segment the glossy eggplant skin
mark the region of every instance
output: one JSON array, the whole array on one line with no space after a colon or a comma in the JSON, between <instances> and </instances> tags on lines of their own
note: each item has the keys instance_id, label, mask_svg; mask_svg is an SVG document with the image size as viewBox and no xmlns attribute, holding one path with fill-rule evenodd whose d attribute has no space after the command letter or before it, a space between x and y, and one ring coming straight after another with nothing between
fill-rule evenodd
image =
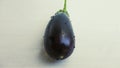
<instances>
[{"instance_id":1,"label":"glossy eggplant skin","mask_svg":"<svg viewBox=\"0 0 120 68\"><path fill-rule=\"evenodd\" d=\"M65 13L59 13L54 16L52 16L50 21L47 26L44 37L44 46L46 51L48 55L54 59L59 60L65 59L65 58L69 57L72 53L75 47L75 38L72 27L71 23L68 17Z\"/></svg>"}]
</instances>

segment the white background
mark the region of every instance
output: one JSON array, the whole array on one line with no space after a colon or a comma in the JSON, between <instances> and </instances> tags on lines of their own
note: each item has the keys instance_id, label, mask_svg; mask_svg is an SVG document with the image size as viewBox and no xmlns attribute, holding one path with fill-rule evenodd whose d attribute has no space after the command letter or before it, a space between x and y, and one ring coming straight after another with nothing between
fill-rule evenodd
<instances>
[{"instance_id":1,"label":"white background","mask_svg":"<svg viewBox=\"0 0 120 68\"><path fill-rule=\"evenodd\" d=\"M54 62L49 59L46 55L44 51L43 44L43 37L46 26L47 25L49 21L51 16L57 11L63 7L63 0L0 0L0 68L76 68L74 67L81 68L120 68L120 1L118 0L68 0L68 9L72 23L76 39L76 47L72 55L67 59L62 61Z\"/></svg>"}]
</instances>

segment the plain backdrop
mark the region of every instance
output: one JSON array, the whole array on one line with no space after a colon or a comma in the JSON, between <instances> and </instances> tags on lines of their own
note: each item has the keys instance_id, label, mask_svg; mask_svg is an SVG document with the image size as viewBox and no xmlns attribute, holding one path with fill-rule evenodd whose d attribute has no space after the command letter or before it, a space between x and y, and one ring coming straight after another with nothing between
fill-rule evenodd
<instances>
[{"instance_id":1,"label":"plain backdrop","mask_svg":"<svg viewBox=\"0 0 120 68\"><path fill-rule=\"evenodd\" d=\"M58 10L63 8L63 4L64 0L0 0L0 68L76 68L74 67L81 68L120 68L120 0L68 0L67 5L68 10L72 24L74 30L76 42L75 49L72 55L68 58L62 61L53 61L45 54L44 49L43 38L45 29L50 19Z\"/></svg>"}]
</instances>

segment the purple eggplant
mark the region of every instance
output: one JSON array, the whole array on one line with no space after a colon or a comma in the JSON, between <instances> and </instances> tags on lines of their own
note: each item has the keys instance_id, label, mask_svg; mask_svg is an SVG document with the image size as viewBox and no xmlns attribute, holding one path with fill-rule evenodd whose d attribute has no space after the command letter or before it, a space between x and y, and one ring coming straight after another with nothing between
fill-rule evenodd
<instances>
[{"instance_id":1,"label":"purple eggplant","mask_svg":"<svg viewBox=\"0 0 120 68\"><path fill-rule=\"evenodd\" d=\"M64 9L59 11L53 16L52 15L51 19L48 24L45 31L44 38L44 46L47 53L50 57L57 60L61 60L66 58L70 56L72 53L75 47L75 38L73 30L70 19L69 18L68 12L66 10L66 0L65 0Z\"/></svg>"}]
</instances>

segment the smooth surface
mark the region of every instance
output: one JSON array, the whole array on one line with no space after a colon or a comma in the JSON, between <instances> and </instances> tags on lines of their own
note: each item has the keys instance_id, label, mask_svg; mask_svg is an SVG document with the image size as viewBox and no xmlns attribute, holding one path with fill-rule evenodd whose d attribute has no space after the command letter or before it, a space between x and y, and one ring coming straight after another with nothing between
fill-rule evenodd
<instances>
[{"instance_id":1,"label":"smooth surface","mask_svg":"<svg viewBox=\"0 0 120 68\"><path fill-rule=\"evenodd\" d=\"M48 24L45 31L44 38L44 44L45 50L50 57L51 55L51 58L58 60L62 60L67 58L71 55L74 50L75 46L75 37L72 27L71 23L67 15L63 12L60 12L58 13L53 17L52 18Z\"/></svg>"},{"instance_id":2,"label":"smooth surface","mask_svg":"<svg viewBox=\"0 0 120 68\"><path fill-rule=\"evenodd\" d=\"M62 61L56 62L49 60L49 58L45 57L45 54L43 50L43 37L46 26L52 15L61 8L63 7L63 1L61 0L0 0L0 68L73 68L77 67L82 68L120 68L120 5L120 1L118 0L68 0L68 9L72 23L74 31L76 38L76 47L73 54L67 59Z\"/></svg>"}]
</instances>

